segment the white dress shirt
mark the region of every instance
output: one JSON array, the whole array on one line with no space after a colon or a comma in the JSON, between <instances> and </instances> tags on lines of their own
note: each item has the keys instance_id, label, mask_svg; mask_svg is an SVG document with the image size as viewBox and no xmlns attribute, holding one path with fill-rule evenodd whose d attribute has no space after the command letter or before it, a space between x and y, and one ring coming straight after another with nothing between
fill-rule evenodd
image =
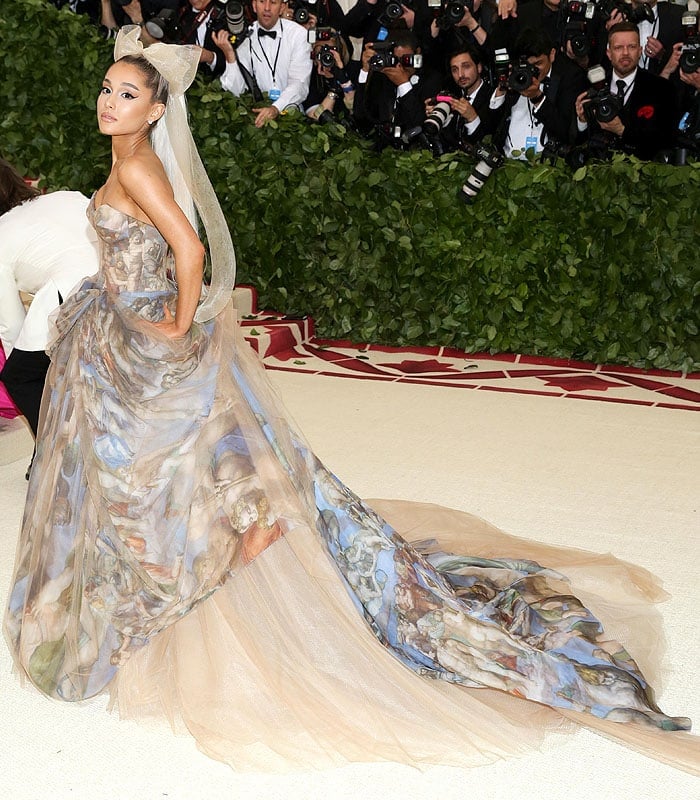
<instances>
[{"instance_id":1,"label":"white dress shirt","mask_svg":"<svg viewBox=\"0 0 700 800\"><path fill-rule=\"evenodd\" d=\"M477 113L476 118L470 122L464 121L464 128L466 135L472 136L478 128L481 122L480 118ZM484 86L483 80L480 79L477 87L465 95L472 107L475 99L479 92Z\"/></svg>"},{"instance_id":2,"label":"white dress shirt","mask_svg":"<svg viewBox=\"0 0 700 800\"><path fill-rule=\"evenodd\" d=\"M623 107L627 102L631 94L637 73L636 67L635 70L624 78L622 78L613 70L609 88L611 95L618 96L617 80L622 80L625 84L623 102Z\"/></svg>"},{"instance_id":3,"label":"white dress shirt","mask_svg":"<svg viewBox=\"0 0 700 800\"><path fill-rule=\"evenodd\" d=\"M64 300L83 278L98 272L99 262L97 235L85 216L89 200L79 192L57 191L28 200L0 216L0 338L7 356L14 347L27 351L45 350L48 337L48 314L59 306L59 293ZM35 295L26 314L19 291Z\"/></svg>"},{"instance_id":4,"label":"white dress shirt","mask_svg":"<svg viewBox=\"0 0 700 800\"><path fill-rule=\"evenodd\" d=\"M658 31L659 23L658 8L654 5L652 8L654 18L653 23L645 20L637 24L640 36L640 45L642 49L642 54L640 64L643 68L648 68L650 59L645 52L647 41L649 37L658 38Z\"/></svg>"},{"instance_id":5,"label":"white dress shirt","mask_svg":"<svg viewBox=\"0 0 700 800\"><path fill-rule=\"evenodd\" d=\"M311 58L311 46L308 41L306 29L293 21L280 19L271 30L276 32L276 39L258 35L259 22L254 23L252 33L236 50L237 62L227 63L226 68L220 79L223 88L239 97L247 88L238 61L254 76L260 89L265 92L275 89L281 92L280 97L272 103L280 112L291 106L301 107L308 94L310 77L313 65Z\"/></svg>"}]
</instances>

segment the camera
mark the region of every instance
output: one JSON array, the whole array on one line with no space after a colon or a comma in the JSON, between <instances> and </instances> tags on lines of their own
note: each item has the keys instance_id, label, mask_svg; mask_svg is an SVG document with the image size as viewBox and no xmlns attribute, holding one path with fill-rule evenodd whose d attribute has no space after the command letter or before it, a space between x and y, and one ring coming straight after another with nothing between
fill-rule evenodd
<instances>
[{"instance_id":1,"label":"camera","mask_svg":"<svg viewBox=\"0 0 700 800\"><path fill-rule=\"evenodd\" d=\"M326 41L337 39L338 35L337 31L330 27L318 27L313 31L308 32L313 34L313 41L309 40L312 44L319 41Z\"/></svg>"},{"instance_id":2,"label":"camera","mask_svg":"<svg viewBox=\"0 0 700 800\"><path fill-rule=\"evenodd\" d=\"M655 20L654 13L651 7L645 3L641 3L638 7L633 7L625 4L626 8L622 11L630 23L638 24L645 21L653 24Z\"/></svg>"},{"instance_id":3,"label":"camera","mask_svg":"<svg viewBox=\"0 0 700 800\"><path fill-rule=\"evenodd\" d=\"M179 17L176 10L169 8L162 8L155 15L145 22L145 27L147 31L154 39L161 40L168 42L177 42L179 38Z\"/></svg>"},{"instance_id":4,"label":"camera","mask_svg":"<svg viewBox=\"0 0 700 800\"><path fill-rule=\"evenodd\" d=\"M290 0L287 4L292 13L292 20L300 25L304 25L309 21L312 14L318 18L317 9L317 0Z\"/></svg>"},{"instance_id":5,"label":"camera","mask_svg":"<svg viewBox=\"0 0 700 800\"><path fill-rule=\"evenodd\" d=\"M384 27L391 27L393 23L402 17L403 13L403 9L402 5L412 6L413 0L405 0L402 2L398 2L395 0L388 0L388 1L377 18L377 22Z\"/></svg>"},{"instance_id":6,"label":"camera","mask_svg":"<svg viewBox=\"0 0 700 800\"><path fill-rule=\"evenodd\" d=\"M443 5L440 12L436 18L436 23L439 29L445 31L449 30L457 25L462 19L467 10L473 13L473 0L448 0Z\"/></svg>"},{"instance_id":7,"label":"camera","mask_svg":"<svg viewBox=\"0 0 700 800\"><path fill-rule=\"evenodd\" d=\"M431 137L437 136L443 128L449 124L453 116L451 107L449 103L445 101L438 101L434 98L436 103L433 109L427 116L423 124L422 129L426 136Z\"/></svg>"},{"instance_id":8,"label":"camera","mask_svg":"<svg viewBox=\"0 0 700 800\"><path fill-rule=\"evenodd\" d=\"M376 42L371 46L375 53L369 60L369 69L375 71L398 65L398 58L394 55L393 50L396 45L393 41L387 40L382 42Z\"/></svg>"},{"instance_id":9,"label":"camera","mask_svg":"<svg viewBox=\"0 0 700 800\"><path fill-rule=\"evenodd\" d=\"M323 68L331 69L336 65L334 54L337 49L336 47L326 44L322 44L315 54L315 59Z\"/></svg>"},{"instance_id":10,"label":"camera","mask_svg":"<svg viewBox=\"0 0 700 800\"><path fill-rule=\"evenodd\" d=\"M700 36L697 31L697 18L694 14L686 13L682 16L681 21L686 37L682 46L679 64L679 68L688 74L698 71L700 68Z\"/></svg>"},{"instance_id":11,"label":"camera","mask_svg":"<svg viewBox=\"0 0 700 800\"><path fill-rule=\"evenodd\" d=\"M508 88L518 92L526 91L531 86L533 78L539 77L539 69L536 65L528 63L527 56L521 56L517 64L510 75L507 82Z\"/></svg>"},{"instance_id":12,"label":"camera","mask_svg":"<svg viewBox=\"0 0 700 800\"><path fill-rule=\"evenodd\" d=\"M497 88L505 91L508 87L508 79L511 68L511 64L509 54L505 48L499 48L494 51L494 82Z\"/></svg>"},{"instance_id":13,"label":"camera","mask_svg":"<svg viewBox=\"0 0 700 800\"><path fill-rule=\"evenodd\" d=\"M652 9L648 4L643 3L636 7L622 0L599 0L598 7L598 11L605 22L609 20L614 11L618 11L623 16L624 20L637 24L644 21L654 24L654 14Z\"/></svg>"},{"instance_id":14,"label":"camera","mask_svg":"<svg viewBox=\"0 0 700 800\"><path fill-rule=\"evenodd\" d=\"M569 0L563 4L562 11L565 21L562 36L562 41L565 47L568 41L570 43L572 52L577 57L582 57L588 55L591 49L591 43L588 31L588 24L594 17L596 10L595 2L582 2L582 0Z\"/></svg>"},{"instance_id":15,"label":"camera","mask_svg":"<svg viewBox=\"0 0 700 800\"><path fill-rule=\"evenodd\" d=\"M372 49L376 51L369 61L369 69L373 71L379 71L387 68L399 66L409 68L420 69L422 66L422 54L406 54L398 57L393 51L397 44L392 41L386 41L384 42L377 42L372 45Z\"/></svg>"},{"instance_id":16,"label":"camera","mask_svg":"<svg viewBox=\"0 0 700 800\"><path fill-rule=\"evenodd\" d=\"M696 36L689 39L683 44L679 64L680 69L687 74L697 72L700 68L700 36Z\"/></svg>"},{"instance_id":17,"label":"camera","mask_svg":"<svg viewBox=\"0 0 700 800\"><path fill-rule=\"evenodd\" d=\"M479 159L473 170L466 180L459 192L459 197L467 204L471 204L475 199L493 170L502 165L504 160L503 154L494 147L482 143L477 148L474 155Z\"/></svg>"},{"instance_id":18,"label":"camera","mask_svg":"<svg viewBox=\"0 0 700 800\"><path fill-rule=\"evenodd\" d=\"M621 113L623 105L622 100L610 92L606 79L605 70L600 65L590 69L587 74L589 81L592 85L585 95L590 102L585 105L586 115L590 121L595 120L599 122L609 122Z\"/></svg>"}]
</instances>

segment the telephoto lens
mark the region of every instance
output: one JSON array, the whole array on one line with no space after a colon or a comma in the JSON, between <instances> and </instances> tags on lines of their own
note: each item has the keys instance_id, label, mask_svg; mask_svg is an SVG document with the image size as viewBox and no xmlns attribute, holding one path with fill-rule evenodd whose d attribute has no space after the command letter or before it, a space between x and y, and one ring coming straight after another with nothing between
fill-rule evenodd
<instances>
[{"instance_id":1,"label":"telephoto lens","mask_svg":"<svg viewBox=\"0 0 700 800\"><path fill-rule=\"evenodd\" d=\"M444 101L436 104L432 111L427 116L423 124L423 132L429 136L435 136L439 134L440 130L449 124L452 118L452 112L450 104Z\"/></svg>"},{"instance_id":2,"label":"telephoto lens","mask_svg":"<svg viewBox=\"0 0 700 800\"><path fill-rule=\"evenodd\" d=\"M246 24L244 9L244 4L236 0L230 0L226 3L225 10L226 25L231 34L238 36L244 31Z\"/></svg>"},{"instance_id":3,"label":"telephoto lens","mask_svg":"<svg viewBox=\"0 0 700 800\"><path fill-rule=\"evenodd\" d=\"M493 170L501 165L504 159L502 154L496 148L481 144L477 149L475 155L479 159L472 172L467 178L459 193L459 197L467 204L471 204L475 199Z\"/></svg>"}]
</instances>

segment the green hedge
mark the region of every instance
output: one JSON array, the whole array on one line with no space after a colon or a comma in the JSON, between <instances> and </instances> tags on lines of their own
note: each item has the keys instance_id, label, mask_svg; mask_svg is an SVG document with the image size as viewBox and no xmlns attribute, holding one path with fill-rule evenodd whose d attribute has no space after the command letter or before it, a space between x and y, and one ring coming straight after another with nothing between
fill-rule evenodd
<instances>
[{"instance_id":1,"label":"green hedge","mask_svg":"<svg viewBox=\"0 0 700 800\"><path fill-rule=\"evenodd\" d=\"M312 126L296 114L258 131L251 123L250 103L223 93L214 84L197 81L188 96L194 133L233 233L239 259L238 280L257 286L262 307L314 315L319 336L396 344L449 345L469 351L516 352L689 371L700 367L697 331L698 243L696 211L700 203L700 164L679 168L615 158L611 165L590 165L574 174L565 166L509 163L492 174L474 205L463 206L456 194L474 163L459 153L436 160L424 152L379 154L340 127ZM103 72L111 61L112 43L101 41L85 19L45 6L41 0L10 0L0 9L0 152L30 175L40 175L50 188L70 187L90 193L103 182L109 170L109 143L98 132L93 110Z\"/></svg>"}]
</instances>

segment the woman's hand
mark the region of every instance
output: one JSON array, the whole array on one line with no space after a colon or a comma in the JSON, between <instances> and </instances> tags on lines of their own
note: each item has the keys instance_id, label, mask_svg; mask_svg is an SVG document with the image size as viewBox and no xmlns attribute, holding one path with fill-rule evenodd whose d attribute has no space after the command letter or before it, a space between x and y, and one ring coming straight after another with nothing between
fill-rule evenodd
<instances>
[{"instance_id":1,"label":"woman's hand","mask_svg":"<svg viewBox=\"0 0 700 800\"><path fill-rule=\"evenodd\" d=\"M182 338L188 333L189 329L183 331L178 326L176 318L172 314L167 304L164 304L163 308L164 312L163 320L152 324L160 330L167 338L172 339Z\"/></svg>"}]
</instances>

